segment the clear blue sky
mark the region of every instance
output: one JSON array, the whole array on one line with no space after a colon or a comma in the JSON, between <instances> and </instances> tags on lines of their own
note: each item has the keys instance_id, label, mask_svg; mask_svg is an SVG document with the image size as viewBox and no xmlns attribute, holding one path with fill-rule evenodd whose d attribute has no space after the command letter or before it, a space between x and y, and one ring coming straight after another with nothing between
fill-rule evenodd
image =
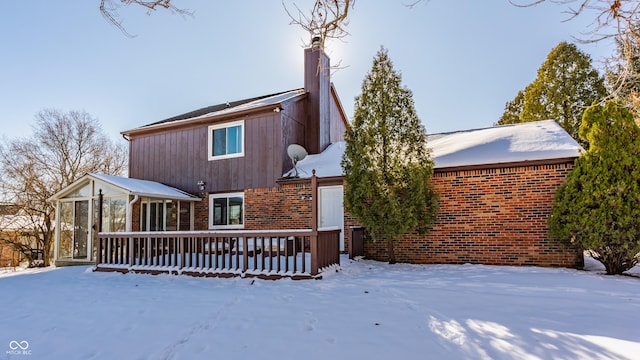
<instances>
[{"instance_id":1,"label":"clear blue sky","mask_svg":"<svg viewBox=\"0 0 640 360\"><path fill-rule=\"evenodd\" d=\"M185 18L160 10L148 16L141 7L130 6L118 10L125 27L137 37L129 38L103 19L98 9L99 0L12 0L4 1L0 17L0 126L4 139L30 136L35 114L43 108L83 109L99 119L106 134L116 139L120 132L209 105L302 87L303 42L308 36L301 28L291 25L280 0L213 1L207 0L175 0L176 6L193 10L194 16ZM587 28L587 18L564 22L563 8L552 3L525 9L513 7L507 0L428 0L411 9L404 6L405 0L357 0L352 11L348 38L328 44L327 50L333 62L340 60L345 68L336 72L333 80L348 115L352 117L354 97L359 94L362 81L381 45L387 48L396 70L402 73L404 85L413 91L417 111L428 132L434 133L490 126L501 116L505 103L534 79L537 71L551 49L561 41L569 41ZM592 56L595 65L611 53L611 44L579 45L581 49ZM311 0L296 0L300 8L309 8Z\"/></svg>"}]
</instances>

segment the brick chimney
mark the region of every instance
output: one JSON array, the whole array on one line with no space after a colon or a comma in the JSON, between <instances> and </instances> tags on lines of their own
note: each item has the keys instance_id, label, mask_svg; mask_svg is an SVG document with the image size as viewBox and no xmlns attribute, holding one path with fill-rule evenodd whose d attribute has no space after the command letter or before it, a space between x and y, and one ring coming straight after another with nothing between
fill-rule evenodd
<instances>
[{"instance_id":1,"label":"brick chimney","mask_svg":"<svg viewBox=\"0 0 640 360\"><path fill-rule=\"evenodd\" d=\"M321 46L319 37L314 37L312 41L312 46L304 50L305 57L304 66L305 77L304 80L304 88L308 95L307 106L306 141L307 150L312 154L320 153L323 150L330 144L330 62L329 58L323 51Z\"/></svg>"}]
</instances>

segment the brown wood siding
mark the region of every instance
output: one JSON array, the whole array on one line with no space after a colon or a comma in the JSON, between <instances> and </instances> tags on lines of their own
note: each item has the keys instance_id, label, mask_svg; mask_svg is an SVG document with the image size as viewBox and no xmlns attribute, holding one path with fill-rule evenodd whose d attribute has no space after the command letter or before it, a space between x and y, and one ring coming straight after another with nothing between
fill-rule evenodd
<instances>
[{"instance_id":1,"label":"brown wood siding","mask_svg":"<svg viewBox=\"0 0 640 360\"><path fill-rule=\"evenodd\" d=\"M281 156L283 160L281 173L284 173L292 168L293 166L287 154L287 147L292 144L299 144L307 149L307 145L305 137L305 122L306 118L305 109L306 98L301 98L300 100L288 103L281 112L282 116L282 149Z\"/></svg>"},{"instance_id":2,"label":"brown wood siding","mask_svg":"<svg viewBox=\"0 0 640 360\"><path fill-rule=\"evenodd\" d=\"M331 96L330 107L330 144L339 141L343 141L346 130L346 126L347 120L346 115L334 96Z\"/></svg>"},{"instance_id":3,"label":"brown wood siding","mask_svg":"<svg viewBox=\"0 0 640 360\"><path fill-rule=\"evenodd\" d=\"M321 74L322 79L320 81L319 88L319 119L320 117L319 126L319 152L322 152L325 148L331 144L331 105L332 99L330 93L330 77L329 73L330 69L329 58L325 56L323 58L323 68L324 76Z\"/></svg>"},{"instance_id":4,"label":"brown wood siding","mask_svg":"<svg viewBox=\"0 0 640 360\"><path fill-rule=\"evenodd\" d=\"M244 129L245 153L244 157L209 161L207 156L208 146L208 124L136 136L131 137L129 171L130 177L160 182L193 193L200 192L196 182L203 179L206 183L206 191L211 193L241 190L247 188L275 186L275 182L283 173L283 148L281 113L266 112L245 118ZM241 119L232 119L224 122L230 122Z\"/></svg>"}]
</instances>

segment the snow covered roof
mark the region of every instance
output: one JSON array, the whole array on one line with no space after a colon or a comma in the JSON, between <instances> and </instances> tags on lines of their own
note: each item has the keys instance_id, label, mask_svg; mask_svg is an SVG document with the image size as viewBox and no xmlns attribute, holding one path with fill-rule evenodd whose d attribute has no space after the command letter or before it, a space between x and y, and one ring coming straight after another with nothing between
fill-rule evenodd
<instances>
[{"instance_id":1,"label":"snow covered roof","mask_svg":"<svg viewBox=\"0 0 640 360\"><path fill-rule=\"evenodd\" d=\"M343 176L343 175L340 163L346 146L345 142L342 141L331 144L320 154L309 155L297 163L298 174L300 178L308 178L312 176L312 171L316 169L316 176L321 177ZM283 175L285 177L293 177L296 170L292 169Z\"/></svg>"},{"instance_id":2,"label":"snow covered roof","mask_svg":"<svg viewBox=\"0 0 640 360\"><path fill-rule=\"evenodd\" d=\"M435 162L435 167L440 168L479 165L531 161L578 157L583 149L562 127L552 120L539 121L448 133L429 136L428 144L432 149L432 157Z\"/></svg>"},{"instance_id":3,"label":"snow covered roof","mask_svg":"<svg viewBox=\"0 0 640 360\"><path fill-rule=\"evenodd\" d=\"M53 200L61 198L68 193L77 187L81 186L89 180L100 181L117 188L128 194L154 198L173 200L200 201L200 198L178 189L153 181L136 179L118 176L93 173L89 173L83 177L51 197L49 200Z\"/></svg>"},{"instance_id":4,"label":"snow covered roof","mask_svg":"<svg viewBox=\"0 0 640 360\"><path fill-rule=\"evenodd\" d=\"M123 131L123 135L133 131L170 123L173 124L178 124L211 117L249 110L271 105L275 106L305 93L304 89L296 89L288 91L241 100L219 104L203 108L163 120L148 124L133 130Z\"/></svg>"},{"instance_id":5,"label":"snow covered roof","mask_svg":"<svg viewBox=\"0 0 640 360\"><path fill-rule=\"evenodd\" d=\"M431 135L428 138L428 145L432 150L432 158L435 164L435 168L442 168L487 165L568 158L578 157L583 149L568 133L553 120L540 121ZM340 164L345 147L345 142L338 142L331 145L322 153L308 156L297 164L298 171L301 178L311 177L312 169L316 169L316 176L321 177L343 176ZM291 170L283 175L290 178L296 171Z\"/></svg>"},{"instance_id":6,"label":"snow covered roof","mask_svg":"<svg viewBox=\"0 0 640 360\"><path fill-rule=\"evenodd\" d=\"M125 190L134 195L149 197L182 200L199 200L199 198L181 190L157 182L110 175L91 173L88 175L104 182Z\"/></svg>"},{"instance_id":7,"label":"snow covered roof","mask_svg":"<svg viewBox=\"0 0 640 360\"><path fill-rule=\"evenodd\" d=\"M38 225L43 223L42 219L34 219L29 216L25 215L0 215L0 231L13 231L28 230L35 229Z\"/></svg>"}]
</instances>

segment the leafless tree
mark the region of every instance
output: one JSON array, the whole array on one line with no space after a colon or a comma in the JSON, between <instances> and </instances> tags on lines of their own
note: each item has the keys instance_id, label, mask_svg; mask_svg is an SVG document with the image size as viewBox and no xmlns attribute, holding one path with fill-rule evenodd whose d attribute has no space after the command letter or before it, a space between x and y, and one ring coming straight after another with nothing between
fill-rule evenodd
<instances>
[{"instance_id":1,"label":"leafless tree","mask_svg":"<svg viewBox=\"0 0 640 360\"><path fill-rule=\"evenodd\" d=\"M44 250L45 266L52 256L54 208L48 199L53 195L89 172L96 172L115 175L123 174L126 170L127 158L127 150L125 144L111 142L102 132L99 121L84 111L72 111L64 113L58 110L47 109L42 111L36 115L36 124L31 138L10 140L0 146L0 170L3 174L0 181L6 201L16 205L20 209L20 214L28 219L34 231L32 235L40 249Z\"/></svg>"},{"instance_id":2,"label":"leafless tree","mask_svg":"<svg viewBox=\"0 0 640 360\"><path fill-rule=\"evenodd\" d=\"M171 11L173 13L181 15L193 15L190 11L175 6L172 0L100 0L100 12L106 20L116 26L124 34L129 37L133 36L128 32L127 32L117 11L119 7L133 5L139 5L146 9L148 14L159 9L163 9Z\"/></svg>"},{"instance_id":3,"label":"leafless tree","mask_svg":"<svg viewBox=\"0 0 640 360\"><path fill-rule=\"evenodd\" d=\"M297 4L293 2L294 12L290 11L284 1L282 3L285 10L291 19L291 24L299 26L310 34L309 40L315 38L319 39L321 48L324 49L326 40L333 39L342 39L349 35L346 28L349 23L349 10L353 8L355 0L315 0L312 9L308 11L301 10ZM305 45L311 45L310 43Z\"/></svg>"}]
</instances>

